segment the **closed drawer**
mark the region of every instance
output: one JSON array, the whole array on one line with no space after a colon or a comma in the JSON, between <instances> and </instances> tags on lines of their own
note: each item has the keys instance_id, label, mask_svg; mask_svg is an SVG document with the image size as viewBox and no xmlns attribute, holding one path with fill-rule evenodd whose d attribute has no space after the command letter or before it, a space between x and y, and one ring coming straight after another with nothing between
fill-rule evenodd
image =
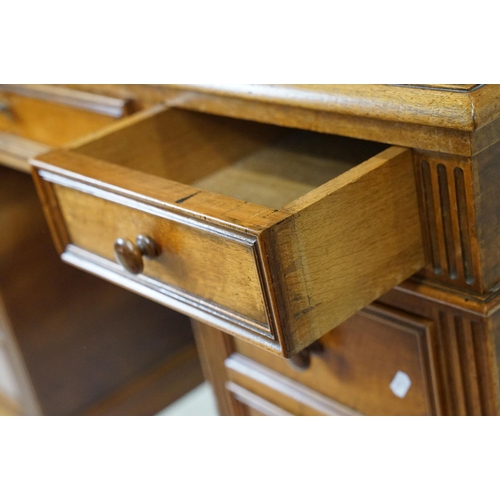
<instances>
[{"instance_id":1,"label":"closed drawer","mask_svg":"<svg viewBox=\"0 0 500 500\"><path fill-rule=\"evenodd\" d=\"M422 267L424 262L411 152L406 149L221 117L181 110L159 107L126 119L64 150L54 151L34 159L35 177L56 242L64 260L278 354L290 357ZM154 240L157 253L133 245L140 234ZM115 262L115 250L120 254L130 273ZM153 258L141 258L141 252Z\"/></svg>"},{"instance_id":2,"label":"closed drawer","mask_svg":"<svg viewBox=\"0 0 500 500\"><path fill-rule=\"evenodd\" d=\"M60 146L79 137L104 127L131 112L131 101L112 98L106 96L64 88L63 86L40 85L10 85L0 84L0 163L24 170L30 168L26 161L31 157L55 146Z\"/></svg>"},{"instance_id":3,"label":"closed drawer","mask_svg":"<svg viewBox=\"0 0 500 500\"><path fill-rule=\"evenodd\" d=\"M228 378L227 387L237 399L248 407L266 407L259 403L263 400L292 414L310 415L314 414L345 415L350 413L346 409L368 415L434 415L440 412L434 375L435 368L428 346L432 333L432 324L426 320L381 306L369 306L320 339L311 353L303 353L301 370L294 363L294 359L286 361L239 340L234 340L234 352L225 362Z\"/></svg>"},{"instance_id":4,"label":"closed drawer","mask_svg":"<svg viewBox=\"0 0 500 500\"><path fill-rule=\"evenodd\" d=\"M226 362L228 380L225 388L237 403L237 414L250 416L359 416L359 413L323 395L317 391L294 380L284 376L246 357L234 353Z\"/></svg>"}]
</instances>

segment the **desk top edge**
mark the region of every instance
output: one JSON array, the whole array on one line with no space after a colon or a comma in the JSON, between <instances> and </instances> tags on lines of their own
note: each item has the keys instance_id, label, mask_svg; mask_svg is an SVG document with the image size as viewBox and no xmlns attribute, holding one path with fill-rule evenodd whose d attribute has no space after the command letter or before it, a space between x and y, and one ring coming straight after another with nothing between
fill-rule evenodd
<instances>
[{"instance_id":1,"label":"desk top edge","mask_svg":"<svg viewBox=\"0 0 500 500\"><path fill-rule=\"evenodd\" d=\"M170 84L161 86L200 93L285 106L387 121L443 128L467 132L472 132L500 117L500 85L460 84L413 84L407 85L383 84Z\"/></svg>"}]
</instances>

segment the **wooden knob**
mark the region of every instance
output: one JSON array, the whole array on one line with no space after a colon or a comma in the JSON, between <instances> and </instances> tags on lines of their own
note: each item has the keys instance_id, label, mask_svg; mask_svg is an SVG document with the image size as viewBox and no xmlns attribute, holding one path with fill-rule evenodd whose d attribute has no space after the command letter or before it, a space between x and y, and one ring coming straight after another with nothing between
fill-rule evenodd
<instances>
[{"instance_id":1,"label":"wooden knob","mask_svg":"<svg viewBox=\"0 0 500 500\"><path fill-rule=\"evenodd\" d=\"M127 239L119 238L115 241L114 248L115 257L118 263L122 265L126 271L135 275L140 274L144 268L143 257L151 259L159 255L160 251L159 248L152 238L144 235L139 235L136 239L136 244Z\"/></svg>"},{"instance_id":2,"label":"wooden knob","mask_svg":"<svg viewBox=\"0 0 500 500\"><path fill-rule=\"evenodd\" d=\"M324 352L324 348L320 341L316 341L308 347L297 354L291 357L288 361L290 365L298 371L306 371L310 367L312 355L320 355Z\"/></svg>"}]
</instances>

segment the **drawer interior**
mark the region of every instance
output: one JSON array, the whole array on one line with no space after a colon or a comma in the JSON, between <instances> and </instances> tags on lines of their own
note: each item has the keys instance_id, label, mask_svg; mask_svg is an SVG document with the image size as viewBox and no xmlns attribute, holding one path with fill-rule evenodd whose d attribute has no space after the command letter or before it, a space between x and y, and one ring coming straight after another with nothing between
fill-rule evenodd
<instances>
[{"instance_id":1,"label":"drawer interior","mask_svg":"<svg viewBox=\"0 0 500 500\"><path fill-rule=\"evenodd\" d=\"M74 151L160 177L273 209L279 209L384 150L386 146L382 144L275 126L188 111L173 109L166 109L160 112L153 112L145 119L130 118L125 127L120 126L73 148Z\"/></svg>"}]
</instances>

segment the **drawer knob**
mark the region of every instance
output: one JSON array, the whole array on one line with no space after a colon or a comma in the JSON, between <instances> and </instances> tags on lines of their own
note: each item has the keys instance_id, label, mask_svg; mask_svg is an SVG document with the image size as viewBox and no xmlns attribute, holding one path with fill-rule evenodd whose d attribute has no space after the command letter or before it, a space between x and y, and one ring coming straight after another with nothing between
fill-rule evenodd
<instances>
[{"instance_id":1,"label":"drawer knob","mask_svg":"<svg viewBox=\"0 0 500 500\"><path fill-rule=\"evenodd\" d=\"M130 273L135 275L140 273L144 270L143 256L150 259L154 258L160 254L160 250L158 246L150 236L140 235L136 239L136 244L129 240L130 239L118 238L115 242L114 249L116 260Z\"/></svg>"},{"instance_id":2,"label":"drawer knob","mask_svg":"<svg viewBox=\"0 0 500 500\"><path fill-rule=\"evenodd\" d=\"M310 367L312 355L320 355L324 352L324 348L320 341L315 341L315 342L297 354L291 357L288 361L290 365L298 371L306 371Z\"/></svg>"}]
</instances>

